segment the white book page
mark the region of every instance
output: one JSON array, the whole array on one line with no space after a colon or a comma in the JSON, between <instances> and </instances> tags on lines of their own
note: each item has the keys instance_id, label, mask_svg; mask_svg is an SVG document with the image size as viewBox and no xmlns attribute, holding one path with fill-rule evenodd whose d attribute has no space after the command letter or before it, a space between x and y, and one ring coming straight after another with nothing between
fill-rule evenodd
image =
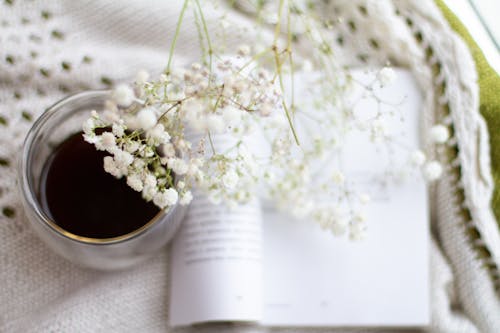
<instances>
[{"instance_id":1,"label":"white book page","mask_svg":"<svg viewBox=\"0 0 500 333\"><path fill-rule=\"evenodd\" d=\"M355 179L372 198L366 209L368 231L366 239L360 242L352 242L345 238L338 239L309 221L299 221L272 210L264 210L264 261L263 324L276 326L423 326L429 322L428 220L429 215L425 182L416 175L396 186L385 186L383 181L374 180L387 168L388 161L383 151L371 150L369 140L355 133L345 141L343 163L349 179ZM421 100L419 91L411 75L405 71L398 71L398 80L378 93L384 100L398 103L403 102L398 108L403 111L404 122L397 116L387 126L400 135L401 146L415 150L418 146ZM359 72L354 74L360 81L369 82L374 78ZM401 161L409 155L397 151L394 158ZM369 110L377 106L368 102L358 106Z\"/></svg>"},{"instance_id":2,"label":"white book page","mask_svg":"<svg viewBox=\"0 0 500 333\"><path fill-rule=\"evenodd\" d=\"M222 205L214 205L202 196L196 194L179 234L174 239L171 255L171 280L170 324L176 326L209 321L257 321L261 320L262 300L261 224L262 220L260 205L256 202L230 209Z\"/></svg>"},{"instance_id":3,"label":"white book page","mask_svg":"<svg viewBox=\"0 0 500 333\"><path fill-rule=\"evenodd\" d=\"M223 206L212 206L204 199L196 199L191 206L189 214L180 233L173 243L170 312L171 325L183 325L207 321L255 321L274 326L422 326L429 322L428 267L428 207L425 183L415 175L397 186L386 186L378 177L391 161L384 158L384 152L371 149L367 139L354 133L344 144L344 169L349 171L347 176L356 180L373 199L366 209L368 229L367 239L356 243L334 237L309 221L300 221L266 208L262 219L257 203L228 212ZM397 129L402 147L408 150L417 149L421 96L415 83L408 71L398 71L398 80L378 93L383 99L394 104L403 112L405 122L396 117L388 125L389 129ZM371 82L374 78L359 71L354 76L362 82ZM358 106L372 111L376 106L367 102ZM408 155L396 151L394 158L400 161Z\"/></svg>"}]
</instances>

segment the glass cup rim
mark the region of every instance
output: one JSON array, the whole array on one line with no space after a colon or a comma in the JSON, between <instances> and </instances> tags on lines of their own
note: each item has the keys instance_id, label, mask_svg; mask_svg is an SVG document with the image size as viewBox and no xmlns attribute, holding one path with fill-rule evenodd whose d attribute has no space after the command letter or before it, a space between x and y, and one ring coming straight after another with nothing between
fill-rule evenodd
<instances>
[{"instance_id":1,"label":"glass cup rim","mask_svg":"<svg viewBox=\"0 0 500 333\"><path fill-rule=\"evenodd\" d=\"M53 221L42 209L39 201L34 190L28 174L29 167L31 163L32 148L34 139L47 121L54 116L61 107L77 100L88 97L102 97L109 96L111 90L90 90L70 95L58 101L46 109L33 124L27 134L22 147L22 152L19 164L20 177L19 178L21 191L29 208L34 212L37 218L36 224L41 222L56 233L68 239L82 243L99 245L114 244L135 238L144 233L160 221L163 216L171 215L177 206L172 207L167 214L162 209L149 221L138 229L123 235L107 238L97 238L81 236L70 232L62 228Z\"/></svg>"}]
</instances>

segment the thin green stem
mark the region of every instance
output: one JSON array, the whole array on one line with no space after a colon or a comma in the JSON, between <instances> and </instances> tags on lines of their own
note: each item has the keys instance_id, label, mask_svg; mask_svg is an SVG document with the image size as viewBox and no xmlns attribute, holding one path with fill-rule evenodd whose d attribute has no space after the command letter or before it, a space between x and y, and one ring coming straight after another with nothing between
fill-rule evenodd
<instances>
[{"instance_id":1,"label":"thin green stem","mask_svg":"<svg viewBox=\"0 0 500 333\"><path fill-rule=\"evenodd\" d=\"M269 48L265 50L260 52L256 54L248 61L241 67L238 69L237 73L241 73L244 69L253 63L258 61L262 56L269 52Z\"/></svg>"},{"instance_id":2,"label":"thin green stem","mask_svg":"<svg viewBox=\"0 0 500 333\"><path fill-rule=\"evenodd\" d=\"M211 145L211 150L212 148L213 155L216 155L215 147L213 142L212 139L210 131L207 131L210 145Z\"/></svg>"},{"instance_id":3,"label":"thin green stem","mask_svg":"<svg viewBox=\"0 0 500 333\"><path fill-rule=\"evenodd\" d=\"M200 24L200 19L196 8L193 8L193 13L195 20L194 20L197 31L197 33L202 54L206 54L206 50L203 37L204 31L203 33L202 28Z\"/></svg>"},{"instance_id":4,"label":"thin green stem","mask_svg":"<svg viewBox=\"0 0 500 333\"><path fill-rule=\"evenodd\" d=\"M169 57L166 70L165 71L167 75L170 74L170 69L176 44L179 34L185 12L186 11L189 0L185 0L179 16L178 23L177 21L176 29L173 40L171 44L169 53Z\"/></svg>"},{"instance_id":5,"label":"thin green stem","mask_svg":"<svg viewBox=\"0 0 500 333\"><path fill-rule=\"evenodd\" d=\"M222 98L224 90L224 84L222 84L220 91L219 96L218 96L213 108L213 112L215 113L220 102Z\"/></svg>"},{"instance_id":6,"label":"thin green stem","mask_svg":"<svg viewBox=\"0 0 500 333\"><path fill-rule=\"evenodd\" d=\"M199 0L195 0L196 5L198 9L206 39L208 48L209 63L210 75L212 74L212 66L213 50L208 29L206 22Z\"/></svg>"},{"instance_id":7,"label":"thin green stem","mask_svg":"<svg viewBox=\"0 0 500 333\"><path fill-rule=\"evenodd\" d=\"M290 113L286 104L284 100L282 104L285 111L286 116L291 128L292 133L297 145L300 146L300 143L298 139L298 135L297 134L291 118Z\"/></svg>"},{"instance_id":8,"label":"thin green stem","mask_svg":"<svg viewBox=\"0 0 500 333\"><path fill-rule=\"evenodd\" d=\"M290 113L290 111L287 105L286 106L286 101L283 100L282 104L288 121L295 140L297 145L300 146L300 144ZM282 93L284 94L284 85L281 70L281 62L279 58L279 56L277 52L275 52L275 60L277 68L279 82Z\"/></svg>"},{"instance_id":9,"label":"thin green stem","mask_svg":"<svg viewBox=\"0 0 500 333\"><path fill-rule=\"evenodd\" d=\"M285 94L285 90L284 86L282 70L282 62L280 58L280 54L278 48L278 41L280 34L281 29L282 11L283 13L284 0L280 0L278 12L278 20L275 27L274 36L274 43L272 48L274 53L274 57L275 61L277 74L279 81L280 87L282 94ZM291 117L289 108L284 100L282 104L294 138L297 145L300 146L300 143ZM285 52L291 53L291 36L289 33L289 37L287 40L287 44ZM287 27L290 32L290 22L288 22ZM290 12L288 7L288 17ZM292 102L292 109L293 107L293 100ZM293 67L291 70L293 71Z\"/></svg>"},{"instance_id":10,"label":"thin green stem","mask_svg":"<svg viewBox=\"0 0 500 333\"><path fill-rule=\"evenodd\" d=\"M274 37L274 44L277 48L278 37L279 38L281 27L281 23L283 4L284 6L284 0L280 0L278 10L278 18L277 22L275 26Z\"/></svg>"},{"instance_id":11,"label":"thin green stem","mask_svg":"<svg viewBox=\"0 0 500 333\"><path fill-rule=\"evenodd\" d=\"M291 50L292 40L291 25L291 21L290 6L288 6L287 17L287 50L289 61L290 68L291 72L290 74L291 86L291 103L290 107L293 114L295 111L295 91L294 70L294 66L292 54Z\"/></svg>"},{"instance_id":12,"label":"thin green stem","mask_svg":"<svg viewBox=\"0 0 500 333\"><path fill-rule=\"evenodd\" d=\"M177 107L182 104L183 101L187 99L188 98L181 100L179 100L168 108L165 112L163 112L161 116L158 118L157 123L158 123L166 116L169 111Z\"/></svg>"}]
</instances>

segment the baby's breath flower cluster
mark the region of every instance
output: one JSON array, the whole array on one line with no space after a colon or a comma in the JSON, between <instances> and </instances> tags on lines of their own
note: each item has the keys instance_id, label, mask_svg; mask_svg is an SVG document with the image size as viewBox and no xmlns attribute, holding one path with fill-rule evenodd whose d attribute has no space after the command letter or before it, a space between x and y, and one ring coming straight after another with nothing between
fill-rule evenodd
<instances>
[{"instance_id":1,"label":"baby's breath flower cluster","mask_svg":"<svg viewBox=\"0 0 500 333\"><path fill-rule=\"evenodd\" d=\"M108 108L101 116L93 110L90 118L83 124L84 139L88 142L94 144L96 149L105 151L110 154L103 159L104 170L117 178L126 177L127 184L134 190L142 193L143 198L154 203L161 208L169 208L176 204L181 196L180 204L188 204L191 199L191 192L180 189L182 181L177 182L176 186L172 186L175 180L175 174L173 170L178 171L180 176L184 171L177 165L186 163L181 159L177 158L174 154L164 154L165 148L172 144L168 133L164 129L162 124L151 124L151 118L156 122L154 112L150 109L145 108L138 112L135 120L145 126L140 129L132 129L121 116L118 105L131 104L134 98L133 92L122 86L114 90L115 102L108 102ZM175 164L177 168L169 168L165 166Z\"/></svg>"},{"instance_id":2,"label":"baby's breath flower cluster","mask_svg":"<svg viewBox=\"0 0 500 333\"><path fill-rule=\"evenodd\" d=\"M412 155L411 159L413 164L418 167L422 168L424 178L428 181L434 181L440 178L443 172L443 166L439 161L435 160L431 160L427 161L426 155L421 151L417 149ZM429 132L429 136L432 142L437 145L442 145L446 143L450 138L450 131L445 125L439 124L432 127Z\"/></svg>"},{"instance_id":3,"label":"baby's breath flower cluster","mask_svg":"<svg viewBox=\"0 0 500 333\"><path fill-rule=\"evenodd\" d=\"M355 81L348 71L336 62L331 46L335 34L330 33L331 24L310 13L310 6L301 6L294 1L258 2L257 13L264 23L274 25L274 38L270 46L258 41L253 46L241 45L230 58L223 40L213 43L200 0L185 0L171 47L166 71L153 80L145 70L138 72L133 85L119 84L111 93L103 112L93 112L83 125L84 139L98 149L108 153L103 162L105 171L118 178L124 178L132 189L141 193L144 199L167 211L177 204L188 205L199 190L215 204L222 203L231 206L251 200L255 195L271 200L278 207L298 217L311 219L337 236L347 234L354 240L362 239L367 228L364 207L371 200L367 193L358 193L342 168L332 168L328 161L341 159L339 151L350 132L357 131L366 136L373 147L390 150L397 145L397 136L388 132L386 117L398 112L381 112L383 101L375 94L376 90L390 84L397 76L389 65L374 73L374 80L369 87ZM183 17L190 5L195 16L204 63L194 63L187 67L172 67L172 57ZM439 179L444 167L421 150L413 151L403 167L420 170L428 181ZM293 95L298 83L293 71L299 69L317 78L301 90L315 89L305 99L311 102L302 107ZM356 83L362 91L357 99L372 98L380 106L364 115L354 112L351 93ZM430 130L429 136L437 146L447 143L450 136L447 126L437 125ZM296 59L293 52L294 43L303 43L310 51L307 57ZM387 180L399 178L396 164L390 163ZM224 30L232 25L222 16L218 25ZM225 36L224 31L213 35Z\"/></svg>"},{"instance_id":4,"label":"baby's breath flower cluster","mask_svg":"<svg viewBox=\"0 0 500 333\"><path fill-rule=\"evenodd\" d=\"M280 110L281 95L274 86L271 75L263 69L247 73L240 63L244 63L248 52L246 46L238 50L238 56L219 61L214 71L196 62L187 69L179 69L170 74L162 74L156 81L148 81L149 75L142 70L137 76L135 86L119 85L113 91L104 111L99 115L95 110L83 125L84 139L98 149L110 153L104 159L104 170L117 178L125 177L128 185L136 191L141 192L144 199L152 202L159 207L167 210L178 202L184 205L193 200L191 190L193 186L207 191L214 202L238 203L251 199L253 195L251 189L258 180L255 174L256 165L252 156L246 149L241 139L254 129L256 118L267 117ZM228 150L218 151L221 147L214 143L214 139L222 135L232 136L234 145Z\"/></svg>"}]
</instances>

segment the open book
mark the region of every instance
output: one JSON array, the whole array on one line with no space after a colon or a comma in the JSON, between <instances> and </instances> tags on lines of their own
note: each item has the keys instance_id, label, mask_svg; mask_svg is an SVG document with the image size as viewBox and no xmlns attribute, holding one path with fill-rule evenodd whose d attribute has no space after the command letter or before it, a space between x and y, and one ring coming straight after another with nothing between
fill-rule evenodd
<instances>
[{"instance_id":1,"label":"open book","mask_svg":"<svg viewBox=\"0 0 500 333\"><path fill-rule=\"evenodd\" d=\"M428 222L429 216L425 183L415 175L397 185L385 187L378 182L364 182L365 190L373 197L367 208L368 232L365 240L357 242L335 237L310 221L301 221L255 202L231 210L223 206L214 206L203 198L196 198L192 203L186 219L172 246L171 279L170 323L174 326L213 321L253 321L272 326L425 326L429 320ZM402 145L411 149L418 147L421 104L421 95L412 77L408 72L399 70L396 82L381 90L379 95L390 101L403 102L399 107L405 118L404 123L396 116L392 125L400 129ZM369 174L386 166L378 151L366 150L364 139L353 136L346 143L344 163L351 176L366 179ZM359 79L369 82L372 78L360 72Z\"/></svg>"}]
</instances>

